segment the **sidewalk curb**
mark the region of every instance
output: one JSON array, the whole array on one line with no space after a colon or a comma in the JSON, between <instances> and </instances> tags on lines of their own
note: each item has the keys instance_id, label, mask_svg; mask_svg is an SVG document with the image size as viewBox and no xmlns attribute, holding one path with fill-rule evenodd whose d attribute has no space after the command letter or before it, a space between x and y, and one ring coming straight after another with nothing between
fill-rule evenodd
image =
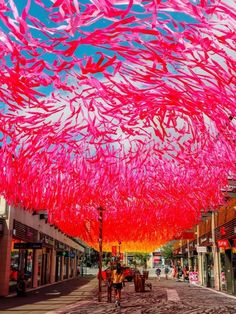
<instances>
[{"instance_id":1,"label":"sidewalk curb","mask_svg":"<svg viewBox=\"0 0 236 314\"><path fill-rule=\"evenodd\" d=\"M211 288L196 284L191 284L190 287L199 287L203 289L210 290L208 291L214 292L223 296L236 300L236 296L230 294L224 293L226 292L219 291L215 289Z\"/></svg>"}]
</instances>

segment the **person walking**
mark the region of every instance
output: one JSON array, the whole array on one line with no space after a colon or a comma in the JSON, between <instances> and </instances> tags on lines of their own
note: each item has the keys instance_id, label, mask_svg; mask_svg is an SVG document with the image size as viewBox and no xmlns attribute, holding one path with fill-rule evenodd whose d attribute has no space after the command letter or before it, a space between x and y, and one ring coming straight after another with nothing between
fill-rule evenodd
<instances>
[{"instance_id":1,"label":"person walking","mask_svg":"<svg viewBox=\"0 0 236 314\"><path fill-rule=\"evenodd\" d=\"M168 266L166 264L164 271L166 280L168 280L168 276L169 270Z\"/></svg>"},{"instance_id":2,"label":"person walking","mask_svg":"<svg viewBox=\"0 0 236 314\"><path fill-rule=\"evenodd\" d=\"M160 281L161 269L158 267L157 266L156 273L158 281Z\"/></svg>"},{"instance_id":3,"label":"person walking","mask_svg":"<svg viewBox=\"0 0 236 314\"><path fill-rule=\"evenodd\" d=\"M184 282L189 282L189 268L187 264L183 269L183 272Z\"/></svg>"},{"instance_id":4,"label":"person walking","mask_svg":"<svg viewBox=\"0 0 236 314\"><path fill-rule=\"evenodd\" d=\"M116 298L115 304L116 306L120 306L121 296L121 291L124 284L124 276L122 268L120 263L117 263L116 267L112 272L111 280L115 291L115 300Z\"/></svg>"}]
</instances>

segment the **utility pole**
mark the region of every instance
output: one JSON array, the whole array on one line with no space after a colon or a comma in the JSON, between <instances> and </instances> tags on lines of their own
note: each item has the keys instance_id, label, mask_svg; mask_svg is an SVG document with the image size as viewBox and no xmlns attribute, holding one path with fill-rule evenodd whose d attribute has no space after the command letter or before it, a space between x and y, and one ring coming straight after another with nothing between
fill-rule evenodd
<instances>
[{"instance_id":1,"label":"utility pole","mask_svg":"<svg viewBox=\"0 0 236 314\"><path fill-rule=\"evenodd\" d=\"M99 281L98 298L98 302L101 302L102 294L102 254L103 254L102 250L103 232L103 210L104 210L101 206L99 207L98 208L98 212L99 218L98 216L99 228L99 240L98 238L99 246L99 275L98 277Z\"/></svg>"}]
</instances>

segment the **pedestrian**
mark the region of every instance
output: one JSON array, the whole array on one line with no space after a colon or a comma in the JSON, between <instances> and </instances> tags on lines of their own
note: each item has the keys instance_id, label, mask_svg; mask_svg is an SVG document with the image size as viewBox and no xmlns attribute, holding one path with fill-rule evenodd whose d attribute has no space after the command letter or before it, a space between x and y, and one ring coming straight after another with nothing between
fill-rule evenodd
<instances>
[{"instance_id":1,"label":"pedestrian","mask_svg":"<svg viewBox=\"0 0 236 314\"><path fill-rule=\"evenodd\" d=\"M169 269L167 265L166 265L164 270L166 281L168 278Z\"/></svg>"},{"instance_id":2,"label":"pedestrian","mask_svg":"<svg viewBox=\"0 0 236 314\"><path fill-rule=\"evenodd\" d=\"M171 272L172 278L175 278L177 273L177 267L174 265L172 269L172 274Z\"/></svg>"},{"instance_id":3,"label":"pedestrian","mask_svg":"<svg viewBox=\"0 0 236 314\"><path fill-rule=\"evenodd\" d=\"M160 281L161 269L159 267L156 269L156 273L158 281Z\"/></svg>"},{"instance_id":4,"label":"pedestrian","mask_svg":"<svg viewBox=\"0 0 236 314\"><path fill-rule=\"evenodd\" d=\"M180 265L178 265L177 270L177 280L175 281L182 281L180 280L183 275L183 271Z\"/></svg>"},{"instance_id":5,"label":"pedestrian","mask_svg":"<svg viewBox=\"0 0 236 314\"><path fill-rule=\"evenodd\" d=\"M17 282L16 290L17 294L17 296L26 296L26 283L24 274L21 274L18 279Z\"/></svg>"},{"instance_id":6,"label":"pedestrian","mask_svg":"<svg viewBox=\"0 0 236 314\"><path fill-rule=\"evenodd\" d=\"M185 282L189 282L189 269L188 265L186 265L183 270L184 282L187 281Z\"/></svg>"},{"instance_id":7,"label":"pedestrian","mask_svg":"<svg viewBox=\"0 0 236 314\"><path fill-rule=\"evenodd\" d=\"M124 276L122 268L120 263L117 263L116 267L112 272L111 281L112 279L112 284L114 288L115 292L115 300L116 298L115 304L116 306L120 306L121 296L121 292L122 288L124 285Z\"/></svg>"}]
</instances>

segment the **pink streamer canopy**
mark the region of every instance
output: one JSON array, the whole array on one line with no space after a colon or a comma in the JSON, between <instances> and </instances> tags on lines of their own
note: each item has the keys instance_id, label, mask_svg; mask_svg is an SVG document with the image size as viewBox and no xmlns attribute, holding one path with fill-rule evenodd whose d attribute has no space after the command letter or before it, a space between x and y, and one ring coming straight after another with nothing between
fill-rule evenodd
<instances>
[{"instance_id":1,"label":"pink streamer canopy","mask_svg":"<svg viewBox=\"0 0 236 314\"><path fill-rule=\"evenodd\" d=\"M133 0L94 0L90 1L64 0L7 1L1 0L0 5L0 109L1 154L0 159L0 192L11 205L22 207L30 211L47 211L49 221L71 236L79 237L96 248L98 236L98 207L104 207L104 240L105 250L111 250L111 246L119 240L126 251L150 251L179 235L199 222L201 211L215 210L223 200L222 188L227 189L228 177L235 178L235 114L235 82L236 0L155 0L151 1Z\"/></svg>"}]
</instances>

